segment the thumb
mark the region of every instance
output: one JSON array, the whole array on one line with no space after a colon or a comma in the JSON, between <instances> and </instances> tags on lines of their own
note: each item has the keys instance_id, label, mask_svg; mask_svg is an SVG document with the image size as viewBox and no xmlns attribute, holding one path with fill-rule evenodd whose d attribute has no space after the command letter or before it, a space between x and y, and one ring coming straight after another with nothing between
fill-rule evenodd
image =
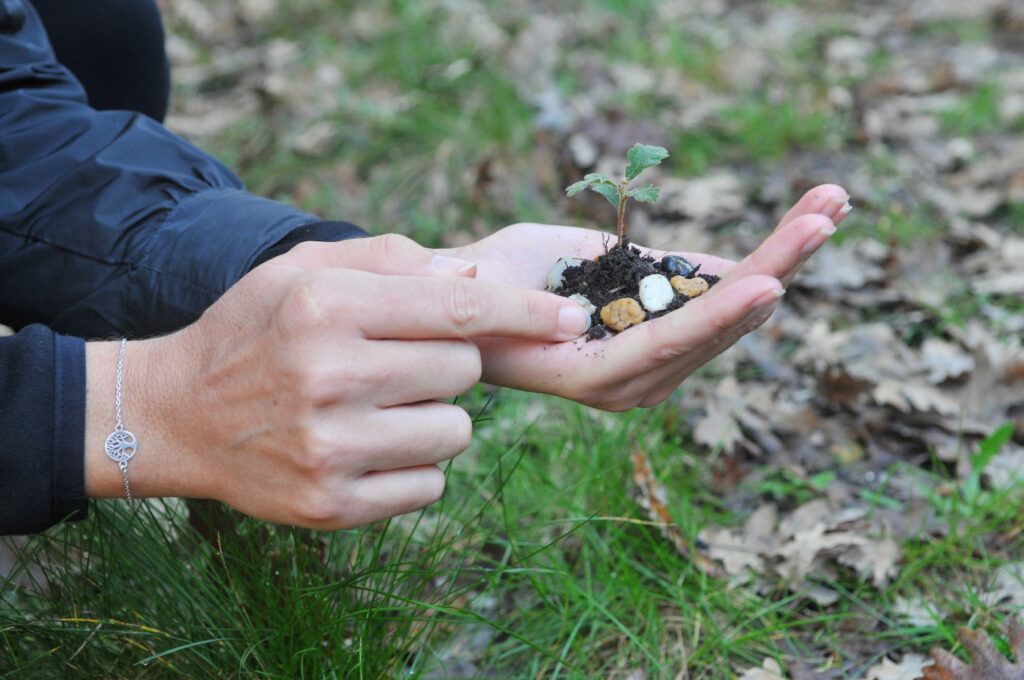
<instances>
[{"instance_id":1,"label":"thumb","mask_svg":"<svg viewBox=\"0 0 1024 680\"><path fill-rule=\"evenodd\" d=\"M353 269L384 275L443 276L476 277L476 263L451 256L438 254L407 237L397 234L387 234L380 236L353 239L337 242L306 242L298 245L285 254L274 260L280 264L308 269L327 267Z\"/></svg>"}]
</instances>

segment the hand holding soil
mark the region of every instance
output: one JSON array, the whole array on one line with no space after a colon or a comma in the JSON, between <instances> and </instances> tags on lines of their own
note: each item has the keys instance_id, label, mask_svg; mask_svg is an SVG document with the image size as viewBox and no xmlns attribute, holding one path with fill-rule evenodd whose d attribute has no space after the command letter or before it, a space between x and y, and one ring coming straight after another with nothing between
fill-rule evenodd
<instances>
[{"instance_id":1,"label":"hand holding soil","mask_svg":"<svg viewBox=\"0 0 1024 680\"><path fill-rule=\"evenodd\" d=\"M700 253L679 253L706 274L721 277L714 287L676 311L633 327L605 340L555 343L485 337L474 341L481 350L485 382L561 396L602 409L620 411L639 406L652 406L666 399L687 376L765 321L805 260L826 241L850 210L847 192L837 185L821 185L804 195L758 248L740 262ZM552 264L563 256L589 260L605 252L608 235L591 229L518 223L469 246L441 252L477 262L477 279L511 286L543 289ZM669 253L640 249L657 260Z\"/></svg>"}]
</instances>

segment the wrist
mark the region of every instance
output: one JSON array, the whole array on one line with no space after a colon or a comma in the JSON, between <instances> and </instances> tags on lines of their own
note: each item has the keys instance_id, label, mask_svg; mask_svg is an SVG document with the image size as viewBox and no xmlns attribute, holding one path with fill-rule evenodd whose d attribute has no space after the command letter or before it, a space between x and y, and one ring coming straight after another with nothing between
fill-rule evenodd
<instances>
[{"instance_id":1,"label":"wrist","mask_svg":"<svg viewBox=\"0 0 1024 680\"><path fill-rule=\"evenodd\" d=\"M176 437L183 437L182 430L168 415L183 406L176 380L178 366L168 354L173 344L167 342L169 337L127 343L123 358L121 388L121 412L123 429L135 435L136 451L126 466L132 498L191 495L194 472L181 441L175 442ZM117 425L117 370L120 341L110 342L91 342L86 344L85 486L88 497L125 497L125 482L118 464L106 454L106 441Z\"/></svg>"}]
</instances>

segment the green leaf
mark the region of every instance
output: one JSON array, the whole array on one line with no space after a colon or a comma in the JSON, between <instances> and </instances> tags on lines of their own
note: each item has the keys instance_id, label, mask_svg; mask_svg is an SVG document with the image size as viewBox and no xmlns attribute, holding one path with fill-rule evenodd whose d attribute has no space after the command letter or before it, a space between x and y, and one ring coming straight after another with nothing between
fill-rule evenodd
<instances>
[{"instance_id":1,"label":"green leaf","mask_svg":"<svg viewBox=\"0 0 1024 680\"><path fill-rule=\"evenodd\" d=\"M585 175L583 180L575 182L566 188L566 192L569 197L575 196L577 194L587 188L594 188L595 185L606 185L615 186L611 179L605 175L600 173L590 173Z\"/></svg>"},{"instance_id":2,"label":"green leaf","mask_svg":"<svg viewBox=\"0 0 1024 680\"><path fill-rule=\"evenodd\" d=\"M592 184L584 180L575 182L566 188L566 194L570 197L572 197L579 193Z\"/></svg>"},{"instance_id":3,"label":"green leaf","mask_svg":"<svg viewBox=\"0 0 1024 680\"><path fill-rule=\"evenodd\" d=\"M981 492L981 477L985 468L1002 447L1012 439L1015 427L1013 423L1005 423L994 431L991 435L979 443L979 453L970 456L971 470L964 483L963 495L966 501L971 504L977 501Z\"/></svg>"},{"instance_id":4,"label":"green leaf","mask_svg":"<svg viewBox=\"0 0 1024 680\"><path fill-rule=\"evenodd\" d=\"M619 194L617 186L611 183L607 184L602 183L592 186L591 188L602 195L617 209L619 204Z\"/></svg>"},{"instance_id":5,"label":"green leaf","mask_svg":"<svg viewBox=\"0 0 1024 680\"><path fill-rule=\"evenodd\" d=\"M654 203L658 201L660 193L660 189L650 184L648 184L632 189L627 192L627 196L639 201Z\"/></svg>"},{"instance_id":6,"label":"green leaf","mask_svg":"<svg viewBox=\"0 0 1024 680\"><path fill-rule=\"evenodd\" d=\"M836 471L823 471L811 476L808 480L811 486L820 491L826 490L829 485L836 479L837 475Z\"/></svg>"},{"instance_id":7,"label":"green leaf","mask_svg":"<svg viewBox=\"0 0 1024 680\"><path fill-rule=\"evenodd\" d=\"M644 169L658 165L661 161L669 156L668 152L665 147L637 144L626 152L630 163L626 170L626 176L627 180L631 180L638 176Z\"/></svg>"}]
</instances>

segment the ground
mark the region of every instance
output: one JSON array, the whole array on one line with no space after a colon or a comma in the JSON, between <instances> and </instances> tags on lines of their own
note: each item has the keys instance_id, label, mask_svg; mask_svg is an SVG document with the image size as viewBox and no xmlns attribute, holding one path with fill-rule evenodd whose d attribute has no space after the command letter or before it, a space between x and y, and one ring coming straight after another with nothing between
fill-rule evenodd
<instances>
[{"instance_id":1,"label":"ground","mask_svg":"<svg viewBox=\"0 0 1024 680\"><path fill-rule=\"evenodd\" d=\"M439 0L369 3L177 0L164 3L175 88L169 127L223 158L254 191L380 233L399 230L428 245L460 245L512 222L538 221L614 230L614 212L599 195L566 200L563 188L592 170L621 176L624 151L637 142L665 146L673 156L643 179L663 188L661 202L630 208L630 238L644 245L738 258L752 250L796 197L816 183L835 182L849 190L854 210L830 244L810 261L771 321L691 379L663 407L607 415L552 399L480 387L461 401L477 416L474 446L450 467L446 499L425 512L361 531L322 535L242 520L215 545L196 538L179 503L150 503L134 523L118 503L99 504L88 525L62 528L18 545L28 566L0 587L0 672L47 677L366 677L915 678L931 646L958 651L954 629L963 624L999 637L1024 605L1024 535L1020 530L1024 434L1024 9L1014 0L953 0L570 2Z\"/></svg>"}]
</instances>

